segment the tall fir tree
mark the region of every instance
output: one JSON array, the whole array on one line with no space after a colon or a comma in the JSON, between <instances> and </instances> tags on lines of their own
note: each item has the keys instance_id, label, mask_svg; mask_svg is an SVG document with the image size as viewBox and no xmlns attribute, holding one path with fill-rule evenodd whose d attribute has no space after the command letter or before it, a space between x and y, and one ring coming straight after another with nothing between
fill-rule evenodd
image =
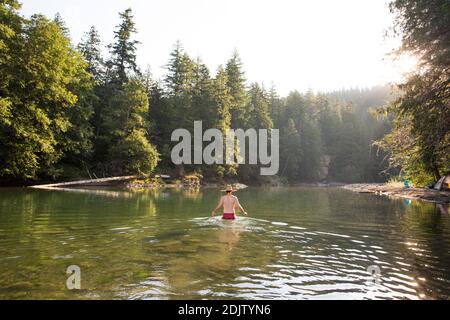
<instances>
[{"instance_id":1,"label":"tall fir tree","mask_svg":"<svg viewBox=\"0 0 450 320\"><path fill-rule=\"evenodd\" d=\"M258 129L273 129L273 122L270 116L269 107L269 102L265 90L258 83L253 83L250 87L248 94L248 101L245 110L245 118L244 122L246 127Z\"/></svg>"},{"instance_id":2,"label":"tall fir tree","mask_svg":"<svg viewBox=\"0 0 450 320\"><path fill-rule=\"evenodd\" d=\"M118 84L125 84L129 79L130 73L140 74L140 71L137 65L136 56L137 46L140 42L134 39L133 38L137 31L135 25L134 19L131 8L130 8L119 14L121 21L114 32L114 42L109 47L111 54L111 58L108 62L108 66L111 70L114 76L114 81L118 82Z\"/></svg>"},{"instance_id":3,"label":"tall fir tree","mask_svg":"<svg viewBox=\"0 0 450 320\"><path fill-rule=\"evenodd\" d=\"M78 47L78 51L82 54L85 59L87 63L87 70L93 77L97 85L101 84L104 80L105 74L105 65L104 60L102 54L102 42L100 36L98 32L94 26L92 26L89 31L85 34L84 39L79 43Z\"/></svg>"},{"instance_id":4,"label":"tall fir tree","mask_svg":"<svg viewBox=\"0 0 450 320\"><path fill-rule=\"evenodd\" d=\"M226 69L228 80L227 84L229 88L232 99L231 111L232 117L232 128L238 128L243 126L245 122L245 107L247 102L246 87L246 83L245 74L243 70L243 66L237 50L235 50L226 65Z\"/></svg>"},{"instance_id":5,"label":"tall fir tree","mask_svg":"<svg viewBox=\"0 0 450 320\"><path fill-rule=\"evenodd\" d=\"M280 128L281 114L282 116L283 108L283 102L278 93L274 84L272 84L269 90L268 95L269 112L275 128Z\"/></svg>"},{"instance_id":6,"label":"tall fir tree","mask_svg":"<svg viewBox=\"0 0 450 320\"><path fill-rule=\"evenodd\" d=\"M148 174L155 168L159 158L158 153L153 145L151 145L148 139L148 112L149 106L148 97L148 93L144 85L139 80L133 79L124 84L121 90L111 97L109 108L105 109L103 119L103 126L108 134L104 138L108 146L108 155L106 162L109 174Z\"/></svg>"},{"instance_id":7,"label":"tall fir tree","mask_svg":"<svg viewBox=\"0 0 450 320\"><path fill-rule=\"evenodd\" d=\"M287 121L286 125L281 127L280 148L280 170L279 175L285 177L290 181L298 181L300 173L300 162L303 157L301 146L301 139L300 134L297 129L295 122L291 117Z\"/></svg>"},{"instance_id":8,"label":"tall fir tree","mask_svg":"<svg viewBox=\"0 0 450 320\"><path fill-rule=\"evenodd\" d=\"M61 31L64 35L65 36L70 39L70 31L60 13L59 12L55 14L53 21L61 30Z\"/></svg>"},{"instance_id":9,"label":"tall fir tree","mask_svg":"<svg viewBox=\"0 0 450 320\"><path fill-rule=\"evenodd\" d=\"M194 120L202 120L205 127L210 128L214 127L214 113L212 93L213 87L213 81L211 78L210 72L207 66L198 57L194 64L193 70L192 89L192 113Z\"/></svg>"},{"instance_id":10,"label":"tall fir tree","mask_svg":"<svg viewBox=\"0 0 450 320\"><path fill-rule=\"evenodd\" d=\"M195 115L194 108L192 103L194 83L194 77L195 63L184 50L179 40L175 45L173 51L171 52L169 61L166 67L167 71L164 81L167 101L170 105L170 110L171 122L168 124L172 131L177 128L193 129L193 124Z\"/></svg>"}]
</instances>

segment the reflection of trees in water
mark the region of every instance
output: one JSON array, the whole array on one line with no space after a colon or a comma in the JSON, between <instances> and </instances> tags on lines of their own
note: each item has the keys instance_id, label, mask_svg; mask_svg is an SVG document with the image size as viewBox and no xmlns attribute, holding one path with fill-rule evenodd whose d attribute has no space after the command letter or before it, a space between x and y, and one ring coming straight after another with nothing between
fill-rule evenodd
<instances>
[{"instance_id":1,"label":"reflection of trees in water","mask_svg":"<svg viewBox=\"0 0 450 320\"><path fill-rule=\"evenodd\" d=\"M401 222L403 234L405 235L405 254L413 272L418 285L417 290L418 294L424 294L428 297L442 299L449 299L448 294L441 292L440 288L444 288L449 286L450 272L450 227L447 220L443 219L444 216L439 207L435 204L414 201L405 206L405 215ZM423 277L425 281L418 279Z\"/></svg>"},{"instance_id":2,"label":"reflection of trees in water","mask_svg":"<svg viewBox=\"0 0 450 320\"><path fill-rule=\"evenodd\" d=\"M82 291L78 293L68 292L65 288L66 275L65 270L71 264L79 265L82 270L82 287L88 289L94 289L88 293L95 293L96 288L112 292L120 283L128 283L127 277L133 274L142 274L143 270L131 261L143 255L142 241L157 231L159 222L155 217L158 212L152 194L133 194L108 190L100 190L106 192L69 192L41 191L19 192L15 191L2 193L0 204L3 208L9 208L10 212L3 213L0 228L7 233L0 232L1 254L0 269L2 273L0 285L4 289L0 297L5 293L5 298L12 297L16 294L20 297L26 297L27 291L32 298L54 298L83 296L88 291Z\"/></svg>"},{"instance_id":3,"label":"reflection of trees in water","mask_svg":"<svg viewBox=\"0 0 450 320\"><path fill-rule=\"evenodd\" d=\"M281 264L310 268L315 267L303 257L290 255L285 259L282 251L298 252L305 251L314 255L328 256L336 253L331 245L338 244L340 249L357 249L369 256L369 250L383 262L381 275L395 278L398 273L407 276L412 275L418 283L417 291L431 297L444 297L449 278L449 241L450 227L448 218L432 205L416 202L406 203L368 195L342 196L341 192L319 192L315 190L243 190L237 194L248 211L264 218L269 215L294 226L301 226L310 231L308 235L264 222L260 225L264 230L243 228L239 223L202 225L189 218L208 215L199 211L215 207L220 192L149 190L134 192L115 190L86 191L82 193L29 190L7 190L2 190L0 225L0 298L81 298L94 297L111 298L133 294L144 297L167 297L169 292L179 298L201 298L199 291L239 294L242 278L253 274L266 276L275 271L268 265ZM82 272L82 287L87 291L73 292L65 291L66 269L69 264L80 265ZM311 234L311 231L333 231L350 237L329 241L330 237L323 233ZM372 245L380 247L389 254L373 253ZM352 243L348 239L362 239L365 246ZM400 284L393 279L392 285ZM425 282L416 280L425 277Z\"/></svg>"},{"instance_id":4,"label":"reflection of trees in water","mask_svg":"<svg viewBox=\"0 0 450 320\"><path fill-rule=\"evenodd\" d=\"M438 209L441 214L446 214L450 215L450 204L437 204Z\"/></svg>"},{"instance_id":5,"label":"reflection of trees in water","mask_svg":"<svg viewBox=\"0 0 450 320\"><path fill-rule=\"evenodd\" d=\"M183 191L183 195L186 199L187 198L194 200L201 200L203 195L200 188L194 187L190 187L188 188L184 188Z\"/></svg>"},{"instance_id":6,"label":"reflection of trees in water","mask_svg":"<svg viewBox=\"0 0 450 320\"><path fill-rule=\"evenodd\" d=\"M87 190L80 192L62 192L34 190L29 192L11 194L0 198L0 204L6 208L16 208L9 215L14 221L9 222L18 230L8 233L8 238L12 237L20 244L16 246L1 246L2 257L21 256L20 264L1 261L1 270L10 270L1 277L3 288L11 287L11 292L4 297L11 297L14 292L20 295L31 291L32 298L43 298L112 297L132 290L127 284L141 284L152 279L161 279L168 285L164 292L174 291L182 296L185 288L202 290L221 281L225 283L234 279L240 265L255 264L254 253L249 254L238 245L242 238L242 231L238 228L200 229L178 214L196 214L202 198L202 192L188 190L179 193L146 191L135 193L117 190ZM71 264L80 265L82 274L82 292L65 291L66 269ZM270 254L263 253L271 249L260 247L258 254L262 261L268 261ZM148 290L150 286L144 285L143 289ZM177 212L176 219L171 218Z\"/></svg>"}]
</instances>

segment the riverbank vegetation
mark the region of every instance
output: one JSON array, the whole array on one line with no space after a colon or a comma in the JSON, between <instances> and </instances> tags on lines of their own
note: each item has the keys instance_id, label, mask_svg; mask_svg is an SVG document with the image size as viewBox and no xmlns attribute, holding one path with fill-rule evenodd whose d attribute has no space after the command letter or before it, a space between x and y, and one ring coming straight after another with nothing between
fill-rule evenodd
<instances>
[{"instance_id":1,"label":"riverbank vegetation","mask_svg":"<svg viewBox=\"0 0 450 320\"><path fill-rule=\"evenodd\" d=\"M396 116L393 121L394 129L377 144L388 152L391 166L401 168L404 174L413 182L420 185L425 185L436 182L442 176L450 171L450 21L450 3L446 0L395 0L390 5L391 10L396 16L395 25L393 31L401 37L402 45L397 54L412 54L419 60L418 68L407 77L406 81L398 86L402 94L383 111Z\"/></svg>"},{"instance_id":2,"label":"riverbank vegetation","mask_svg":"<svg viewBox=\"0 0 450 320\"><path fill-rule=\"evenodd\" d=\"M403 174L413 176L417 183L423 183L444 173L449 167L449 33L438 31L441 24L445 27L449 16L445 1L435 1L427 7L424 1L393 1L391 8L398 16L397 28L402 31L404 43L402 50L422 54L422 68L393 94L393 89L387 86L322 93L292 91L287 97L280 97L274 85L268 86L247 82L244 65L236 51L213 72L199 58L191 57L178 41L168 59L166 75L161 79L154 79L149 71L141 69L136 62L138 42L133 39L137 32L131 8L119 14L119 21L114 33L114 42L107 46L109 54L104 56L104 46L94 26L79 44L70 43L70 31L59 16L51 19L38 14L27 19L19 14L20 4L15 0L1 0L0 6L0 184L69 179L80 177L105 177L117 175L143 175L157 171L181 176L192 171L207 178L262 182L258 167L245 165L185 166L176 168L170 160L171 134L177 127L192 130L194 120L202 120L204 128L218 128L223 131L231 128L280 129L280 179L290 182L334 181L339 182L380 182L402 170ZM431 16L420 12L438 3L442 6ZM388 105L383 112L375 110ZM389 104L398 95L398 99Z\"/></svg>"}]
</instances>

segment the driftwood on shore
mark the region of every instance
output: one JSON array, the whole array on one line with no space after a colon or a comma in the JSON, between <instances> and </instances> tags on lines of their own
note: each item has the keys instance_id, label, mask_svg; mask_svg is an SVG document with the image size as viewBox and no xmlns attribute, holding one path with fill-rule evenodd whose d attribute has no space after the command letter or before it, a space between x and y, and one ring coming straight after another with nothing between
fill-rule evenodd
<instances>
[{"instance_id":1,"label":"driftwood on shore","mask_svg":"<svg viewBox=\"0 0 450 320\"><path fill-rule=\"evenodd\" d=\"M70 186L79 186L90 185L108 183L112 182L129 181L137 178L135 177L137 176L123 176L119 177L114 177L97 179L93 179L77 181L66 182L62 183L58 183L42 185L38 185L30 186L30 188L39 189L50 189L63 187Z\"/></svg>"},{"instance_id":2,"label":"driftwood on shore","mask_svg":"<svg viewBox=\"0 0 450 320\"><path fill-rule=\"evenodd\" d=\"M450 188L450 174L447 175L443 177L434 185L434 189L439 191L443 191L447 190L447 192Z\"/></svg>"}]
</instances>

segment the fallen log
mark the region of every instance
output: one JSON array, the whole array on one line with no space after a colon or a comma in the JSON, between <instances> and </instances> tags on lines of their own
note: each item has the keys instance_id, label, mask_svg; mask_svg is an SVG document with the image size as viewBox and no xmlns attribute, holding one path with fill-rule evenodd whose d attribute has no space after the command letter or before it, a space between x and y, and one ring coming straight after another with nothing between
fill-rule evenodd
<instances>
[{"instance_id":1,"label":"fallen log","mask_svg":"<svg viewBox=\"0 0 450 320\"><path fill-rule=\"evenodd\" d=\"M123 176L119 177L115 177L96 179L85 180L60 183L41 185L37 185L31 186L28 188L41 189L48 189L69 186L78 186L95 184L102 183L121 181L127 181L132 180L138 178L135 176Z\"/></svg>"}]
</instances>

